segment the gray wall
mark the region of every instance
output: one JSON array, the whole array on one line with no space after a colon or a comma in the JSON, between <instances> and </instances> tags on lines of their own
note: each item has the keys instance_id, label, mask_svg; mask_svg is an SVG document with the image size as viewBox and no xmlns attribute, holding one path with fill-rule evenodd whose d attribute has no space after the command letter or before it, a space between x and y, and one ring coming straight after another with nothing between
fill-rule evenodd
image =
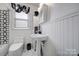
<instances>
[{"instance_id":1,"label":"gray wall","mask_svg":"<svg viewBox=\"0 0 79 59\"><path fill-rule=\"evenodd\" d=\"M43 34L48 34L50 38L51 43L53 43L52 48L53 50L53 47L56 48L56 55L77 55L78 52L79 54L79 4L77 4L69 3L71 4L65 3L61 4L53 4L49 7L51 7L51 19L49 20L48 18L49 21L43 24L42 23L42 28ZM54 55L52 54L54 52L52 50L48 51L52 53L49 54L51 54ZM51 49L50 46L49 48ZM49 45L51 45L50 43Z\"/></svg>"}]
</instances>

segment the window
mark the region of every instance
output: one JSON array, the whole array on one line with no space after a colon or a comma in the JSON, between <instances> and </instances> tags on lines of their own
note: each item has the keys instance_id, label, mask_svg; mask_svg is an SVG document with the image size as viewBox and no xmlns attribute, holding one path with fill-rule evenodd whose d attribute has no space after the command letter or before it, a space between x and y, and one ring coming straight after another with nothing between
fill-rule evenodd
<instances>
[{"instance_id":1,"label":"window","mask_svg":"<svg viewBox=\"0 0 79 59\"><path fill-rule=\"evenodd\" d=\"M28 23L28 14L26 14L23 12L19 13L16 13L15 24L15 28L18 29L28 29L29 28Z\"/></svg>"},{"instance_id":2,"label":"window","mask_svg":"<svg viewBox=\"0 0 79 59\"><path fill-rule=\"evenodd\" d=\"M16 28L27 28L28 26L28 21L20 20L21 19L16 19Z\"/></svg>"}]
</instances>

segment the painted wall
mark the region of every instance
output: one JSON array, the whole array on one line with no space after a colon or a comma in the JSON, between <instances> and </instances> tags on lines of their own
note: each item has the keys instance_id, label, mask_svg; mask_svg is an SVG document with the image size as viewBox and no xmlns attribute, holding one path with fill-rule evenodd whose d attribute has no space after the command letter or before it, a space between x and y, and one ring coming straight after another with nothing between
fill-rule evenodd
<instances>
[{"instance_id":1,"label":"painted wall","mask_svg":"<svg viewBox=\"0 0 79 59\"><path fill-rule=\"evenodd\" d=\"M75 4L71 3L69 4L67 3L63 4L65 3L61 4L53 4L50 6L51 10L51 16L50 21L48 18L49 21L43 24L42 23L42 28L43 34L48 34L50 38L49 42L50 40L52 44L53 43L52 48L53 50L53 45L56 49L56 53L55 51L56 55L77 55L79 52L79 36L78 38L79 34L79 19L78 21L79 17L79 4ZM50 54L54 55L52 53L54 52L52 50L48 51L50 52ZM49 45L51 45L50 43Z\"/></svg>"}]
</instances>

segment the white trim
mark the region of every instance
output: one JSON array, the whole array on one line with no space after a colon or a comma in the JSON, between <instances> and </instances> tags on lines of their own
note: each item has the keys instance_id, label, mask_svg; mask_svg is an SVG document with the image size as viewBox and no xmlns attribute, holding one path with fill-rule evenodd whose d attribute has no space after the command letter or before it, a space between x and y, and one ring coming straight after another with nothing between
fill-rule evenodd
<instances>
[{"instance_id":1,"label":"white trim","mask_svg":"<svg viewBox=\"0 0 79 59\"><path fill-rule=\"evenodd\" d=\"M75 11L75 12L70 13L66 15L59 17L55 19L55 22L62 21L65 19L71 18L72 17L79 16L79 11Z\"/></svg>"}]
</instances>

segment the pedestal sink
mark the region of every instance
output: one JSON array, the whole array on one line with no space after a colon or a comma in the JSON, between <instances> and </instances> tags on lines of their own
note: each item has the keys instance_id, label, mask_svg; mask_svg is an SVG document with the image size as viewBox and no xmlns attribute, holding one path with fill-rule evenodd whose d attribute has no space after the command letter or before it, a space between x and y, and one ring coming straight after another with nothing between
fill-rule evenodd
<instances>
[{"instance_id":1,"label":"pedestal sink","mask_svg":"<svg viewBox=\"0 0 79 59\"><path fill-rule=\"evenodd\" d=\"M33 39L33 43L35 46L34 47L37 54L39 57L41 54L41 44L42 46L44 42L45 43L47 41L48 37L48 35L40 34L32 34L31 37Z\"/></svg>"}]
</instances>

